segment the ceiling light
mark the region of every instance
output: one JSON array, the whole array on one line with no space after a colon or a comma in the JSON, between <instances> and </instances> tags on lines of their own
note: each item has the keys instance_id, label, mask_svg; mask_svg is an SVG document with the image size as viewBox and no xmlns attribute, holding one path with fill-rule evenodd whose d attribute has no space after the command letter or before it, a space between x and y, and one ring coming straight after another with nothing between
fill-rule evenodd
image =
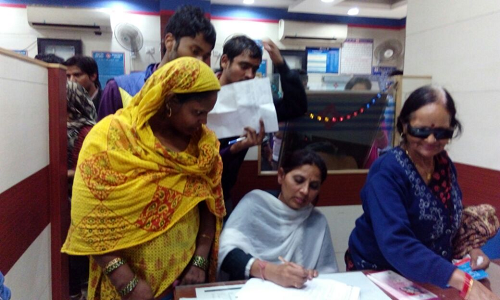
<instances>
[{"instance_id":1,"label":"ceiling light","mask_svg":"<svg viewBox=\"0 0 500 300\"><path fill-rule=\"evenodd\" d=\"M243 0L243 3L246 4L253 4L254 2L254 0Z\"/></svg>"},{"instance_id":2,"label":"ceiling light","mask_svg":"<svg viewBox=\"0 0 500 300\"><path fill-rule=\"evenodd\" d=\"M347 13L349 15L358 15L359 13L359 9L356 7L349 9Z\"/></svg>"},{"instance_id":3,"label":"ceiling light","mask_svg":"<svg viewBox=\"0 0 500 300\"><path fill-rule=\"evenodd\" d=\"M323 2L328 3L333 2L336 0L320 0Z\"/></svg>"}]
</instances>

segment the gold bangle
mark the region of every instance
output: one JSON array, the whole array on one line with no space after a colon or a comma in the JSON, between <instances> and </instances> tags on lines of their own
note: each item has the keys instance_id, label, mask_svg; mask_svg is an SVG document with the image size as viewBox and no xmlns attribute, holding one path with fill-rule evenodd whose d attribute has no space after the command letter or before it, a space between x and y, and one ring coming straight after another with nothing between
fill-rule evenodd
<instances>
[{"instance_id":1,"label":"gold bangle","mask_svg":"<svg viewBox=\"0 0 500 300\"><path fill-rule=\"evenodd\" d=\"M193 265L205 271L208 269L208 260L203 257L198 255L194 255L191 262L192 264Z\"/></svg>"},{"instance_id":2,"label":"gold bangle","mask_svg":"<svg viewBox=\"0 0 500 300\"><path fill-rule=\"evenodd\" d=\"M122 297L125 296L133 291L133 290L137 285L139 280L137 276L138 275L134 275L133 279L122 289L119 292L119 293Z\"/></svg>"},{"instance_id":3,"label":"gold bangle","mask_svg":"<svg viewBox=\"0 0 500 300\"><path fill-rule=\"evenodd\" d=\"M108 275L126 263L126 260L119 257L117 257L115 258L106 264L104 271L104 275Z\"/></svg>"}]
</instances>

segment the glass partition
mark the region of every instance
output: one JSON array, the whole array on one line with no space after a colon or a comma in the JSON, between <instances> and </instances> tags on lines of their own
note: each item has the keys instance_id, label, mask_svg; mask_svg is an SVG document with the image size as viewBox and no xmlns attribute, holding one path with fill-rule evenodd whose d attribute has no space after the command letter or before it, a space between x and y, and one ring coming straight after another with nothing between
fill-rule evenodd
<instances>
[{"instance_id":1,"label":"glass partition","mask_svg":"<svg viewBox=\"0 0 500 300\"><path fill-rule=\"evenodd\" d=\"M387 108L387 94L370 91L314 91L308 90L308 111L306 115L295 120L280 124L280 132L267 135L265 143L261 146L260 157L260 173L277 170L284 155L295 150L305 148L315 151L323 157L330 171L336 171L355 170L361 172L369 167L382 151L392 146L391 141L393 123L393 118L386 124L384 114Z\"/></svg>"}]
</instances>

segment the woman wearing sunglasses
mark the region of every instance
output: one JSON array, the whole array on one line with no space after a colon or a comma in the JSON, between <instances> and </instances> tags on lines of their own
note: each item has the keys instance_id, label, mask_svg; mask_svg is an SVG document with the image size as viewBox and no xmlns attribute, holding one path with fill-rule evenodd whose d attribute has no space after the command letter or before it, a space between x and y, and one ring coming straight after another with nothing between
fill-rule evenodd
<instances>
[{"instance_id":1,"label":"woman wearing sunglasses","mask_svg":"<svg viewBox=\"0 0 500 300\"><path fill-rule=\"evenodd\" d=\"M349 248L345 254L347 270L373 269L378 270L391 269L414 281L430 283L444 288L449 285L457 290L457 295L470 300L500 299L479 282L459 270L451 263L454 253L453 240L459 228L462 212L462 195L458 185L455 167L444 149L445 145L454 137L454 132L461 133L461 124L456 118L456 111L453 99L444 88L432 86L424 86L413 92L405 102L397 121L397 128L401 135L402 141L400 145L378 159L371 167L361 194L364 213L357 221L349 240ZM473 269L487 268L489 260L480 249L472 249L470 252ZM478 256L483 256L483 262L478 264Z\"/></svg>"}]
</instances>

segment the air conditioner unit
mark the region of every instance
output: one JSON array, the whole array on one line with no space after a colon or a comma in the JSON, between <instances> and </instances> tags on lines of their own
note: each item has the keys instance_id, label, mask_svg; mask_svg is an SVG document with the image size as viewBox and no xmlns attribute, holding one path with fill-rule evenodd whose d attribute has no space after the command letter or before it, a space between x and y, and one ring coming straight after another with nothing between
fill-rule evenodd
<instances>
[{"instance_id":1,"label":"air conditioner unit","mask_svg":"<svg viewBox=\"0 0 500 300\"><path fill-rule=\"evenodd\" d=\"M339 24L317 23L292 21L281 19L279 22L279 39L283 44L287 44L311 46L322 46L339 45L344 42L347 36L347 24Z\"/></svg>"},{"instance_id":2,"label":"air conditioner unit","mask_svg":"<svg viewBox=\"0 0 500 300\"><path fill-rule=\"evenodd\" d=\"M111 32L111 25L109 13L98 9L76 8L55 7L39 6L27 6L27 15L30 26L38 28L85 31L100 32Z\"/></svg>"}]
</instances>

